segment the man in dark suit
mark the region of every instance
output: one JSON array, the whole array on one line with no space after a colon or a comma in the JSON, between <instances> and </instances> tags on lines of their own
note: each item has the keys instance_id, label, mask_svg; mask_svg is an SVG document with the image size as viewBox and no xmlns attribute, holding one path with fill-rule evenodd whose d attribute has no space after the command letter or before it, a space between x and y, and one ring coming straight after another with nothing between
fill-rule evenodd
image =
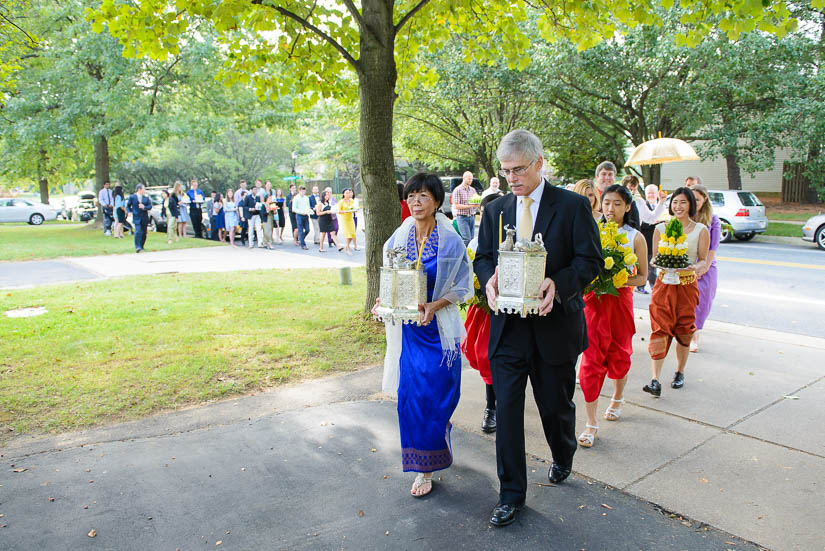
<instances>
[{"instance_id":1,"label":"man in dark suit","mask_svg":"<svg viewBox=\"0 0 825 551\"><path fill-rule=\"evenodd\" d=\"M540 176L544 161L542 145L536 136L526 130L513 130L502 139L497 152L502 167L501 176L506 178L513 193L497 199L488 204L482 216L474 269L492 307L498 294L498 267L499 225L516 227L518 239L542 235L547 253L539 314L522 318L516 314L495 314L491 316L489 354L492 378L497 401L496 451L501 495L489 521L495 526L506 526L515 520L516 512L524 505L527 487L524 430L524 406L526 382L529 376L547 441L552 451L553 464L548 475L552 483L560 483L569 476L576 447L574 391L576 360L587 345L582 290L597 275L603 263L598 230L586 198L551 185Z\"/></svg>"},{"instance_id":2,"label":"man in dark suit","mask_svg":"<svg viewBox=\"0 0 825 551\"><path fill-rule=\"evenodd\" d=\"M132 215L132 221L134 228L134 241L137 254L143 251L146 239L149 217L149 213L152 207L151 200L145 194L145 189L143 184L138 184L136 188L136 192L129 197L128 204L128 209Z\"/></svg>"}]
</instances>

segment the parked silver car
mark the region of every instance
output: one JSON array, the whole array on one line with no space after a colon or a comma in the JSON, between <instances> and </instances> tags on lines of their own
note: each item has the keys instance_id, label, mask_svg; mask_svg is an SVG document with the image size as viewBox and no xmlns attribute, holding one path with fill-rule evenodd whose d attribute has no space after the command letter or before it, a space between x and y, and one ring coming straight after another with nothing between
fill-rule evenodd
<instances>
[{"instance_id":1,"label":"parked silver car","mask_svg":"<svg viewBox=\"0 0 825 551\"><path fill-rule=\"evenodd\" d=\"M0 222L24 222L34 225L39 225L48 220L56 220L58 211L49 205L35 202L27 199L15 198L2 198L0 201Z\"/></svg>"},{"instance_id":2,"label":"parked silver car","mask_svg":"<svg viewBox=\"0 0 825 551\"><path fill-rule=\"evenodd\" d=\"M722 242L730 242L733 237L745 241L752 239L755 235L766 232L768 224L764 205L752 192L736 190L709 190L708 193L714 212L719 218L723 225L728 224L733 228L732 232L723 228L722 233Z\"/></svg>"},{"instance_id":3,"label":"parked silver car","mask_svg":"<svg viewBox=\"0 0 825 551\"><path fill-rule=\"evenodd\" d=\"M820 249L825 250L825 214L820 213L807 220L802 229L803 240L816 243Z\"/></svg>"}]
</instances>

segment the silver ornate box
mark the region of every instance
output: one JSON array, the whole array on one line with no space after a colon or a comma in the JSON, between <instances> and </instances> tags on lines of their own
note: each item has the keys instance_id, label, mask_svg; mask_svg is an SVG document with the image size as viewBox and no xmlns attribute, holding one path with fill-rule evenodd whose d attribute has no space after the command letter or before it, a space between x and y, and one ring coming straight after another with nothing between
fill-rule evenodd
<instances>
[{"instance_id":1,"label":"silver ornate box","mask_svg":"<svg viewBox=\"0 0 825 551\"><path fill-rule=\"evenodd\" d=\"M545 277L546 253L541 234L536 234L535 241L520 240L514 243L515 229L509 226L506 228L507 238L500 244L498 262L498 296L496 300L495 309L497 313L519 314L522 318L532 314L538 314L540 303L539 293L541 285Z\"/></svg>"},{"instance_id":2,"label":"silver ornate box","mask_svg":"<svg viewBox=\"0 0 825 551\"><path fill-rule=\"evenodd\" d=\"M380 321L395 323L419 323L420 317L418 306L427 302L427 280L425 270L415 267L413 262L406 259L406 251L404 246L387 251L387 265L380 269L379 299L380 303L376 311L376 315Z\"/></svg>"}]
</instances>

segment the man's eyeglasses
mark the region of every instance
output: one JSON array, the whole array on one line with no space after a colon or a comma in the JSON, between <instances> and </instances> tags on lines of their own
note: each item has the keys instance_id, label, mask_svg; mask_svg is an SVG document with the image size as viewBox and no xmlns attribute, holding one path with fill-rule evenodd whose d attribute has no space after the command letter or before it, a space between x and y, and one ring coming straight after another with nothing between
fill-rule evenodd
<instances>
[{"instance_id":1,"label":"man's eyeglasses","mask_svg":"<svg viewBox=\"0 0 825 551\"><path fill-rule=\"evenodd\" d=\"M525 166L518 167L511 169L505 169L503 168L499 170L499 175L503 178L508 178L511 174L519 177L524 175L527 171L535 162L534 161Z\"/></svg>"},{"instance_id":2,"label":"man's eyeglasses","mask_svg":"<svg viewBox=\"0 0 825 551\"><path fill-rule=\"evenodd\" d=\"M409 195L405 201L409 204L414 204L415 202L419 202L422 204L424 204L434 200L431 196L422 194L423 195Z\"/></svg>"}]
</instances>

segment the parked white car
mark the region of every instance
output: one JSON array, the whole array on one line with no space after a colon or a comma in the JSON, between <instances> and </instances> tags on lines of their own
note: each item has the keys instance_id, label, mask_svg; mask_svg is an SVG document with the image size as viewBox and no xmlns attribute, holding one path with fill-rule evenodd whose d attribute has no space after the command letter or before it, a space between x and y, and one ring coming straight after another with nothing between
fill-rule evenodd
<instances>
[{"instance_id":1,"label":"parked white car","mask_svg":"<svg viewBox=\"0 0 825 551\"><path fill-rule=\"evenodd\" d=\"M39 225L48 220L55 220L59 211L46 204L38 203L27 199L13 198L0 198L0 222L26 222L32 225Z\"/></svg>"},{"instance_id":2,"label":"parked white car","mask_svg":"<svg viewBox=\"0 0 825 551\"><path fill-rule=\"evenodd\" d=\"M816 243L820 249L825 250L825 214L821 213L810 218L804 225L802 229L803 236L803 240Z\"/></svg>"},{"instance_id":3,"label":"parked white car","mask_svg":"<svg viewBox=\"0 0 825 551\"><path fill-rule=\"evenodd\" d=\"M755 235L766 232L768 224L765 207L753 192L737 190L709 190L708 193L714 212L719 218L723 225L727 223L733 228L733 233L723 228L721 241L726 242L731 241L733 237L745 241L752 239Z\"/></svg>"}]
</instances>

